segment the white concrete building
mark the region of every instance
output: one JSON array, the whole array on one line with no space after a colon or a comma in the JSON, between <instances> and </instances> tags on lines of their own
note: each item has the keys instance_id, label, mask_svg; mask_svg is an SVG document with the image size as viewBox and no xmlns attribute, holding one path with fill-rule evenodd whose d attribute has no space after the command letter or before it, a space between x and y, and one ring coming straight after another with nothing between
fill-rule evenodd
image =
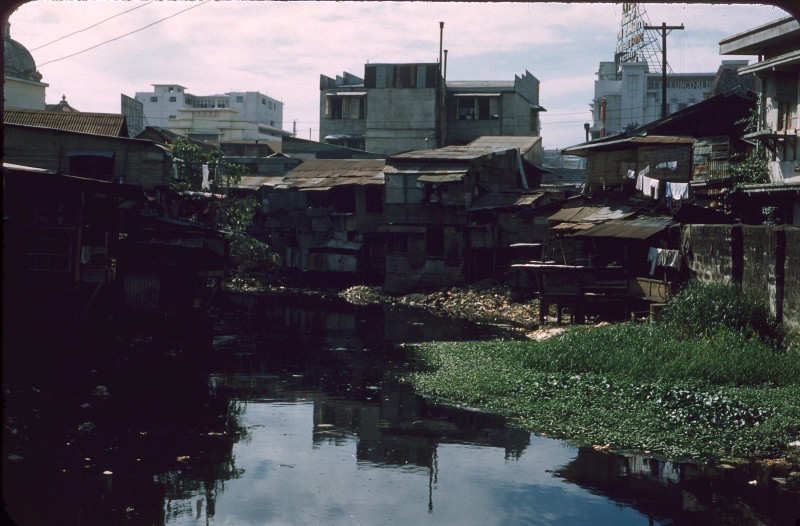
<instances>
[{"instance_id":1,"label":"white concrete building","mask_svg":"<svg viewBox=\"0 0 800 526\"><path fill-rule=\"evenodd\" d=\"M215 143L248 140L277 140L282 136L291 134L282 130L283 120L283 103L258 92L232 92L221 94L197 96L187 92L185 87L178 84L154 84L151 92L136 92L135 99L142 103L146 120L148 125L161 127L193 139Z\"/></svg>"},{"instance_id":2,"label":"white concrete building","mask_svg":"<svg viewBox=\"0 0 800 526\"><path fill-rule=\"evenodd\" d=\"M623 132L626 128L640 126L661 118L662 100L662 72L650 72L646 62L622 62L618 73L615 62L601 62L595 83L593 100L590 106L592 113L592 124L589 130L591 140ZM716 73L675 73L667 75L667 115L706 99L711 92Z\"/></svg>"}]
</instances>

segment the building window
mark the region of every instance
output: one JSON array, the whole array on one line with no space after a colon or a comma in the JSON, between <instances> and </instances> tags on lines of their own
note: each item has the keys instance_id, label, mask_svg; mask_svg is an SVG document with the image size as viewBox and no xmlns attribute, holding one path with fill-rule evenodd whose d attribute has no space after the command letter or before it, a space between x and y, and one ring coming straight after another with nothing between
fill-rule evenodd
<instances>
[{"instance_id":1,"label":"building window","mask_svg":"<svg viewBox=\"0 0 800 526\"><path fill-rule=\"evenodd\" d=\"M352 120L365 119L366 109L366 99L362 96L326 96L325 117L331 119L348 119Z\"/></svg>"},{"instance_id":2,"label":"building window","mask_svg":"<svg viewBox=\"0 0 800 526\"><path fill-rule=\"evenodd\" d=\"M156 96L151 96L150 98L150 102L158 102L158 97Z\"/></svg>"},{"instance_id":3,"label":"building window","mask_svg":"<svg viewBox=\"0 0 800 526\"><path fill-rule=\"evenodd\" d=\"M171 85L168 89L168 93L169 91L170 93L174 91L174 89Z\"/></svg>"},{"instance_id":4,"label":"building window","mask_svg":"<svg viewBox=\"0 0 800 526\"><path fill-rule=\"evenodd\" d=\"M177 118L176 115L169 115L169 117L167 118L171 119L175 119Z\"/></svg>"},{"instance_id":5,"label":"building window","mask_svg":"<svg viewBox=\"0 0 800 526\"><path fill-rule=\"evenodd\" d=\"M270 126L275 126L275 124L273 120L270 121Z\"/></svg>"},{"instance_id":6,"label":"building window","mask_svg":"<svg viewBox=\"0 0 800 526\"><path fill-rule=\"evenodd\" d=\"M627 96L630 98L634 98L638 95L639 75L632 75L627 77Z\"/></svg>"},{"instance_id":7,"label":"building window","mask_svg":"<svg viewBox=\"0 0 800 526\"><path fill-rule=\"evenodd\" d=\"M412 175L398 174L386 174L385 179L386 203L391 204L401 204L422 203L424 196L424 185L418 181L416 176Z\"/></svg>"},{"instance_id":8,"label":"building window","mask_svg":"<svg viewBox=\"0 0 800 526\"><path fill-rule=\"evenodd\" d=\"M499 119L499 97L458 97L457 116L457 120L495 120Z\"/></svg>"},{"instance_id":9,"label":"building window","mask_svg":"<svg viewBox=\"0 0 800 526\"><path fill-rule=\"evenodd\" d=\"M169 102L176 102L176 100L177 100L175 96L170 96L169 98Z\"/></svg>"},{"instance_id":10,"label":"building window","mask_svg":"<svg viewBox=\"0 0 800 526\"><path fill-rule=\"evenodd\" d=\"M775 77L775 99L774 103L777 109L777 116L776 131L787 131L796 128L798 98L798 77L795 75L782 75Z\"/></svg>"},{"instance_id":11,"label":"building window","mask_svg":"<svg viewBox=\"0 0 800 526\"><path fill-rule=\"evenodd\" d=\"M264 98L261 99L262 105L266 105L266 99L262 99Z\"/></svg>"},{"instance_id":12,"label":"building window","mask_svg":"<svg viewBox=\"0 0 800 526\"><path fill-rule=\"evenodd\" d=\"M236 96L236 102L240 103L244 102L244 97L240 95L238 96Z\"/></svg>"}]
</instances>

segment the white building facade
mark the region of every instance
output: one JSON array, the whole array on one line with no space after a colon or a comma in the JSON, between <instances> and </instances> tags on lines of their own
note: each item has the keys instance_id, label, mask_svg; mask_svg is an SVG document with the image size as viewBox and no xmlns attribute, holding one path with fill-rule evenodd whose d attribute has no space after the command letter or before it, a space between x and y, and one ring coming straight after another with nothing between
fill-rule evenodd
<instances>
[{"instance_id":1,"label":"white building facade","mask_svg":"<svg viewBox=\"0 0 800 526\"><path fill-rule=\"evenodd\" d=\"M622 62L618 71L615 62L601 62L598 70L594 88L594 97L590 106L592 113L592 124L589 130L591 140L623 132L628 128L644 125L662 117L662 74L650 72L646 62ZM706 99L711 92L716 73L675 73L667 75L667 115Z\"/></svg>"},{"instance_id":2,"label":"white building facade","mask_svg":"<svg viewBox=\"0 0 800 526\"><path fill-rule=\"evenodd\" d=\"M232 92L221 94L197 96L187 92L185 87L178 84L154 84L151 92L136 92L135 99L142 103L145 117L148 125L167 129L193 139L215 143L246 140L276 140L287 133L282 131L283 121L283 103L258 92Z\"/></svg>"}]
</instances>

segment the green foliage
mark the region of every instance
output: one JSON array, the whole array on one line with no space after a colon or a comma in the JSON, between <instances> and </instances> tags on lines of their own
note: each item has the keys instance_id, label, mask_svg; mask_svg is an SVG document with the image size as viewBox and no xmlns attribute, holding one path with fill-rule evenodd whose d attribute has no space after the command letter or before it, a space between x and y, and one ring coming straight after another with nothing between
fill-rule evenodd
<instances>
[{"instance_id":1,"label":"green foliage","mask_svg":"<svg viewBox=\"0 0 800 526\"><path fill-rule=\"evenodd\" d=\"M789 342L786 328L772 317L766 304L761 300L745 292L738 286L720 283L704 283L692 281L666 305L659 317L660 322L670 326L671 330L681 332L685 335L700 335L709 336L726 330L740 332L747 337L756 337L778 350L783 349Z\"/></svg>"},{"instance_id":2,"label":"green foliage","mask_svg":"<svg viewBox=\"0 0 800 526\"><path fill-rule=\"evenodd\" d=\"M501 341L424 344L417 351L424 368L410 376L411 383L423 394L456 404L498 412L533 430L579 443L608 444L618 448L648 449L672 459L710 459L725 456L773 456L785 454L787 444L800 436L800 346L789 341L789 333L770 319L764 305L731 286L692 284L675 297L655 323L624 323L594 328L576 327L550 339L538 342Z\"/></svg>"},{"instance_id":3,"label":"green foliage","mask_svg":"<svg viewBox=\"0 0 800 526\"><path fill-rule=\"evenodd\" d=\"M278 257L268 245L248 235L247 231L252 225L258 206L256 199L252 196L245 198L233 198L230 192L248 172L247 167L223 160L217 151L207 152L197 145L183 138L177 138L171 145L173 157L181 161L176 163L179 178L171 184L176 192L188 191L221 194L226 198L209 197L205 196L187 199L182 208L184 218L211 227L230 231L230 252L235 271L239 274L254 272L268 272L275 269ZM209 188L203 189L202 167L205 163L210 169Z\"/></svg>"}]
</instances>

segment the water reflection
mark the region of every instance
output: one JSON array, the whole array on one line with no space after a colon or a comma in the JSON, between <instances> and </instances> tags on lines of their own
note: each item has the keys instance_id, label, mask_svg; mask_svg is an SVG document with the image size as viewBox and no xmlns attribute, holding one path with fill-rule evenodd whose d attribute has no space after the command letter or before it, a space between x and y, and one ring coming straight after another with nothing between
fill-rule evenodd
<instances>
[{"instance_id":1,"label":"water reflection","mask_svg":"<svg viewBox=\"0 0 800 526\"><path fill-rule=\"evenodd\" d=\"M186 356L176 341L144 342L135 339L82 341L82 353L96 352L70 363L54 362L45 382L6 384L6 425L4 447L4 499L19 524L553 524L791 524L800 514L800 495L777 487L765 471L704 469L664 463L643 455L613 455L588 448L578 449L504 425L501 419L485 414L441 407L414 395L400 379L414 365L411 344L428 339L466 340L495 336L485 328L392 309L350 307L332 300L302 299L286 304L275 298L235 295L226 297L216 316L212 353ZM107 387L107 398L92 395L99 383Z\"/></svg>"}]
</instances>

